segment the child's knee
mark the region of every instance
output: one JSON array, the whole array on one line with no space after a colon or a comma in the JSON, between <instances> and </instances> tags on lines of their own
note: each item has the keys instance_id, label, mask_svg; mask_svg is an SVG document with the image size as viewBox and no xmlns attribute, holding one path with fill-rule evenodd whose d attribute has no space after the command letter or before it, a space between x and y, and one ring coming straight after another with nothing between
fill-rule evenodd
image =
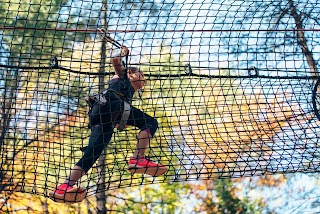
<instances>
[{"instance_id":1,"label":"child's knee","mask_svg":"<svg viewBox=\"0 0 320 214\"><path fill-rule=\"evenodd\" d=\"M141 132L145 132L148 133L149 137L153 137L155 133L158 128L158 124L157 120L153 118L151 121L151 119L147 121L146 125L145 126L141 128Z\"/></svg>"}]
</instances>

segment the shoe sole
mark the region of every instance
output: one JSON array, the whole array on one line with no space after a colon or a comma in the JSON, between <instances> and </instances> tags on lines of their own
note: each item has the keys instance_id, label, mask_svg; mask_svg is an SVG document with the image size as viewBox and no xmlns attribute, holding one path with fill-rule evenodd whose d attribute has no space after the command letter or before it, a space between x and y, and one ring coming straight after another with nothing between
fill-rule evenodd
<instances>
[{"instance_id":1,"label":"shoe sole","mask_svg":"<svg viewBox=\"0 0 320 214\"><path fill-rule=\"evenodd\" d=\"M160 176L164 174L168 171L168 168L164 167L138 167L134 166L136 167L130 167L129 166L128 171L133 174L135 173L140 174L146 174L155 177Z\"/></svg>"},{"instance_id":2,"label":"shoe sole","mask_svg":"<svg viewBox=\"0 0 320 214\"><path fill-rule=\"evenodd\" d=\"M63 203L70 204L77 203L83 201L86 197L86 193L87 193L85 189L81 187L74 187L63 194L59 194L55 193L55 191L50 192L49 195L52 200L59 203Z\"/></svg>"}]
</instances>

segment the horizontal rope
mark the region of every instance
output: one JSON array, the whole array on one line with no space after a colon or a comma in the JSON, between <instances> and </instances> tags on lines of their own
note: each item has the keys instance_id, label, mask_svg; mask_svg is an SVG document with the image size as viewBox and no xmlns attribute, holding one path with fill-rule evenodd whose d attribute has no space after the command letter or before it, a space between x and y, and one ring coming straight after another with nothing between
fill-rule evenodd
<instances>
[{"instance_id":1,"label":"horizontal rope","mask_svg":"<svg viewBox=\"0 0 320 214\"><path fill-rule=\"evenodd\" d=\"M182 73L180 74L145 74L145 76L152 77L158 77L156 78L165 77L181 77L190 76L206 78L257 78L276 79L320 79L320 77L318 76L271 76L255 74L249 75L207 75L203 74L187 73ZM37 67L29 66L31 67L25 66L15 66L1 65L0 63L0 68L8 68L17 69L30 70L34 69L41 70L60 69L61 70L68 71L71 73L96 76L94 75L102 75L106 76L109 75L113 75L116 73L112 72L103 72L105 73L97 72L83 72L63 67L60 66L56 67L49 66ZM248 68L246 69L235 69L238 70L249 70L247 71L253 70L252 68ZM227 69L229 68L215 68L218 69ZM258 69L261 71L269 71L267 70L262 70ZM236 70L234 69L229 69L231 70ZM274 68L273 71L275 71ZM183 67L182 65L181 68Z\"/></svg>"},{"instance_id":2,"label":"horizontal rope","mask_svg":"<svg viewBox=\"0 0 320 214\"><path fill-rule=\"evenodd\" d=\"M154 33L166 32L170 33L175 32L289 32L304 31L308 31L312 32L316 31L320 31L320 28L316 28L314 29L203 29L199 30L191 29L187 29L159 30L119 30L121 29L113 30L108 30L105 32L110 33L149 33L156 32ZM36 28L20 27L0 26L0 30L26 30L47 31L58 31L73 32L92 33L96 33L100 31L97 29L87 29L59 28Z\"/></svg>"}]
</instances>

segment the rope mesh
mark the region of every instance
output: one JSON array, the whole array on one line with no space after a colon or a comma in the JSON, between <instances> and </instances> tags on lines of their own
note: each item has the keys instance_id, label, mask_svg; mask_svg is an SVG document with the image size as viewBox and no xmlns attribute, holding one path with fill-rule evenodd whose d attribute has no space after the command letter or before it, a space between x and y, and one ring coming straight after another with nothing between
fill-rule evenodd
<instances>
[{"instance_id":1,"label":"rope mesh","mask_svg":"<svg viewBox=\"0 0 320 214\"><path fill-rule=\"evenodd\" d=\"M48 196L49 192L69 174L70 170L83 154L81 149L87 145L89 134L87 113L88 108L84 98L89 94L98 92L102 76L106 84L115 73L109 62L111 56L119 49L107 43L102 49L104 41L97 28L104 27L113 38L129 47L131 51L129 65L138 66L143 70L148 80L140 99L137 95L132 104L157 119L159 127L147 153L152 158L169 167L168 174L155 178L149 176L133 174L127 171L127 162L135 147L137 130L129 128L124 132L115 132L106 152L106 160L103 166L96 165L79 181L91 196L97 192L96 183L101 177L100 168L105 167L106 186L108 190L124 187L162 182L250 176L278 173L305 172L319 172L319 102L318 87L319 21L318 12L320 5L315 1L216 1L152 1L144 2L108 1L106 5L101 1L51 1L33 5L27 1L6 0L0 6L1 15L0 24L0 119L1 191L19 191ZM100 64L103 60L101 52L106 55L106 63Z\"/></svg>"}]
</instances>

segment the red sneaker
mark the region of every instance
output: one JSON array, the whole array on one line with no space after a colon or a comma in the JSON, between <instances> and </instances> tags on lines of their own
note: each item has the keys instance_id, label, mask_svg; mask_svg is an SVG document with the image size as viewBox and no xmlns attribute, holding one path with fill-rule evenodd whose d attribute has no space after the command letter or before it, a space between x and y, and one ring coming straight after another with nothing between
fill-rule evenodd
<instances>
[{"instance_id":1,"label":"red sneaker","mask_svg":"<svg viewBox=\"0 0 320 214\"><path fill-rule=\"evenodd\" d=\"M66 183L64 183L60 185L53 191L55 193L53 194L58 194L62 195L69 191L73 189L73 186L70 185Z\"/></svg>"},{"instance_id":2,"label":"red sneaker","mask_svg":"<svg viewBox=\"0 0 320 214\"><path fill-rule=\"evenodd\" d=\"M138 158L138 159L134 157L131 157L128 164L128 168L141 168L158 167L164 167L164 166L158 163L156 163L144 157L142 158Z\"/></svg>"},{"instance_id":3,"label":"red sneaker","mask_svg":"<svg viewBox=\"0 0 320 214\"><path fill-rule=\"evenodd\" d=\"M84 188L75 186L75 187L65 183L64 183L60 185L54 190L49 193L50 198L56 202L63 203L71 204L75 203L80 202L86 197L86 191Z\"/></svg>"},{"instance_id":4,"label":"red sneaker","mask_svg":"<svg viewBox=\"0 0 320 214\"><path fill-rule=\"evenodd\" d=\"M146 174L153 176L159 176L165 174L168 170L169 169L161 164L157 163L156 163L144 157L136 159L138 158L131 157L128 163L128 169L131 173Z\"/></svg>"}]
</instances>

